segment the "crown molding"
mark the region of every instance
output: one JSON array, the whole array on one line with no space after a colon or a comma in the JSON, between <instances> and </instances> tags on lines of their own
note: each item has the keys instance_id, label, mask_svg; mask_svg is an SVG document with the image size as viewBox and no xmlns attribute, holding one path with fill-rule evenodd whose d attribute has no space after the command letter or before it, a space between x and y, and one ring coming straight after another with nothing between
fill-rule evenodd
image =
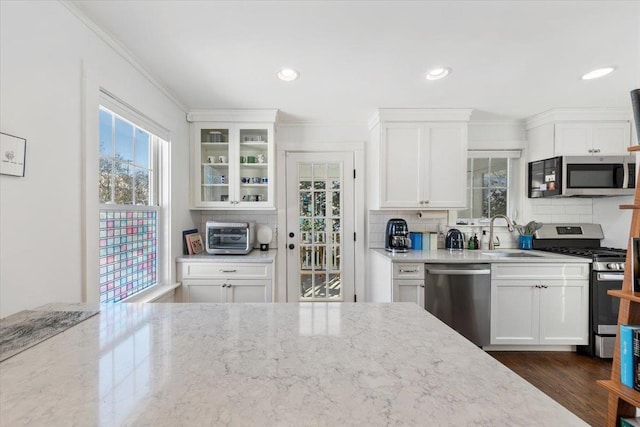
<instances>
[{"instance_id":1,"label":"crown molding","mask_svg":"<svg viewBox=\"0 0 640 427\"><path fill-rule=\"evenodd\" d=\"M632 111L624 108L554 108L527 118L525 126L527 130L553 122L557 122L604 121L630 121L632 118Z\"/></svg>"},{"instance_id":2,"label":"crown molding","mask_svg":"<svg viewBox=\"0 0 640 427\"><path fill-rule=\"evenodd\" d=\"M57 0L83 23L87 27L126 61L136 69L145 78L172 102L184 112L189 110L163 83L144 67L128 49L105 31L86 15L74 4L68 0Z\"/></svg>"},{"instance_id":3,"label":"crown molding","mask_svg":"<svg viewBox=\"0 0 640 427\"><path fill-rule=\"evenodd\" d=\"M306 121L303 120L299 121L280 121L277 126L281 128L294 127L343 127L366 126L367 122L363 120L359 121L356 120L352 121L316 121L310 120Z\"/></svg>"},{"instance_id":4,"label":"crown molding","mask_svg":"<svg viewBox=\"0 0 640 427\"><path fill-rule=\"evenodd\" d=\"M276 122L278 118L278 114L279 110L275 109L222 109L218 110L192 110L187 113L186 118L188 122Z\"/></svg>"},{"instance_id":5,"label":"crown molding","mask_svg":"<svg viewBox=\"0 0 640 427\"><path fill-rule=\"evenodd\" d=\"M517 120L519 119L513 119L511 120L473 120L469 121L469 126L480 127L484 126L488 127L501 126L509 126L520 127L525 125L525 120L523 119Z\"/></svg>"},{"instance_id":6,"label":"crown molding","mask_svg":"<svg viewBox=\"0 0 640 427\"><path fill-rule=\"evenodd\" d=\"M381 121L404 122L423 121L446 122L469 122L473 109L455 108L457 109L435 108L380 108L371 116L368 122L370 129L374 127Z\"/></svg>"}]
</instances>

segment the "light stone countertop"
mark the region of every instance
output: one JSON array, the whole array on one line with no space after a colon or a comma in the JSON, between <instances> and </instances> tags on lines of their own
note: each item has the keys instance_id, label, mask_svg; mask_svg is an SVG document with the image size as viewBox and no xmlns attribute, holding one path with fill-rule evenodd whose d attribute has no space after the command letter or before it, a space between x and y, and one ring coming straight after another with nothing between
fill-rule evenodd
<instances>
[{"instance_id":1,"label":"light stone countertop","mask_svg":"<svg viewBox=\"0 0 640 427\"><path fill-rule=\"evenodd\" d=\"M381 255L395 262L413 262L436 263L536 263L544 262L559 263L591 263L592 259L558 254L537 250L501 249L493 251L473 250L451 251L447 249L440 249L433 251L429 250L423 251L410 250L405 253L394 253L381 249L371 249L371 251ZM518 257L498 257L487 254L493 252L507 252L524 253L536 256Z\"/></svg>"},{"instance_id":2,"label":"light stone countertop","mask_svg":"<svg viewBox=\"0 0 640 427\"><path fill-rule=\"evenodd\" d=\"M255 249L245 255L216 255L205 253L194 255L184 255L176 258L176 262L180 263L187 262L206 262L239 263L271 263L275 261L277 250L275 249L271 249L267 251L260 251L259 249Z\"/></svg>"},{"instance_id":3,"label":"light stone countertop","mask_svg":"<svg viewBox=\"0 0 640 427\"><path fill-rule=\"evenodd\" d=\"M114 304L100 306L101 313L29 349L0 363L0 424L8 426L95 425L116 426L127 425L172 426L178 425L283 426L380 426L385 425L436 426L587 426L583 421L418 306L411 303L191 304Z\"/></svg>"}]
</instances>

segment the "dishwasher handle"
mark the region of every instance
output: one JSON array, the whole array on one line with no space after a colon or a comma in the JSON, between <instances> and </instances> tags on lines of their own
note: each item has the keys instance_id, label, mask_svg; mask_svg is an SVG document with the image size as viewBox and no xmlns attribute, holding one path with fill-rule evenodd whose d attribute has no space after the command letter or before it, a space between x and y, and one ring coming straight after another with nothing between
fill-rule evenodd
<instances>
[{"instance_id":1,"label":"dishwasher handle","mask_svg":"<svg viewBox=\"0 0 640 427\"><path fill-rule=\"evenodd\" d=\"M461 269L427 269L427 274L444 275L490 275L490 269L478 269L474 270L468 269L469 270Z\"/></svg>"}]
</instances>

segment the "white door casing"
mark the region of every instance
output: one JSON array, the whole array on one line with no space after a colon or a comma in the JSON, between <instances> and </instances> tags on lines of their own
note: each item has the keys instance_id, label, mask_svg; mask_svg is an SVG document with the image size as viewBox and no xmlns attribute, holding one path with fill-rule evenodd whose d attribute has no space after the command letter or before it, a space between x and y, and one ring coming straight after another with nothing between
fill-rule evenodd
<instances>
[{"instance_id":1,"label":"white door casing","mask_svg":"<svg viewBox=\"0 0 640 427\"><path fill-rule=\"evenodd\" d=\"M355 220L354 181L353 175L354 165L354 154L350 152L288 152L286 156L286 229L282 240L286 248L287 282L287 302L306 301L353 301L355 293L355 247L354 242Z\"/></svg>"}]
</instances>

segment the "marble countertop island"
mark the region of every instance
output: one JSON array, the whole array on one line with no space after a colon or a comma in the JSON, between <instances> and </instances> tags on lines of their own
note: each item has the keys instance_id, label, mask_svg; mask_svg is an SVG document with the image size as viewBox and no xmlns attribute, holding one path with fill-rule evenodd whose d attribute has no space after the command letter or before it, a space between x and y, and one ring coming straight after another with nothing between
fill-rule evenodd
<instances>
[{"instance_id":1,"label":"marble countertop island","mask_svg":"<svg viewBox=\"0 0 640 427\"><path fill-rule=\"evenodd\" d=\"M580 419L415 304L323 303L295 304L117 304L100 306L101 313L51 338L0 363L0 426L104 425L193 426L353 426L405 425L414 426L584 426Z\"/></svg>"}]
</instances>

